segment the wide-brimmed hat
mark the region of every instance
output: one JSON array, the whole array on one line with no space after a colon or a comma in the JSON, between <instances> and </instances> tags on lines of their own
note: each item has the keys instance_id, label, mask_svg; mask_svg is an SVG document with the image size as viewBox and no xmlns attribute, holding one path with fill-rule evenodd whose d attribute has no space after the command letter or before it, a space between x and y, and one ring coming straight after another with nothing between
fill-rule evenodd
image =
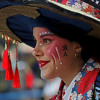
<instances>
[{"instance_id":1,"label":"wide-brimmed hat","mask_svg":"<svg viewBox=\"0 0 100 100\"><path fill-rule=\"evenodd\" d=\"M13 39L18 40L16 41L27 43L25 44L32 46L33 48L35 44L33 42L34 40L32 34L33 34L32 29L34 27L46 27L55 32L56 34L63 35L63 37L68 34L67 33L71 34L69 32L73 33L72 36L77 35L77 30L78 31L79 31L78 33L88 35L93 37L100 38L100 19L99 21L100 15L100 5L99 0L88 0L90 1L82 0L35 0L31 1L29 0L29 1L19 5L18 4L16 5L15 3L12 5L5 6L0 8L0 32L9 36ZM9 13L10 12L12 13Z\"/></svg>"}]
</instances>

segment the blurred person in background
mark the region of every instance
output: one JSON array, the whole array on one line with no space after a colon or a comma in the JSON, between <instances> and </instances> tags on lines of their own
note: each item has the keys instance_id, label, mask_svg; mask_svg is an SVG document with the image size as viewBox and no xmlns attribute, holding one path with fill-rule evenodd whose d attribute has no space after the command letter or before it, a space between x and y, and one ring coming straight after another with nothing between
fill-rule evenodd
<instances>
[{"instance_id":1,"label":"blurred person in background","mask_svg":"<svg viewBox=\"0 0 100 100\"><path fill-rule=\"evenodd\" d=\"M29 67L27 67L25 72L26 74L25 73L25 78L26 88L28 89L32 89L34 86L34 74L31 68Z\"/></svg>"}]
</instances>

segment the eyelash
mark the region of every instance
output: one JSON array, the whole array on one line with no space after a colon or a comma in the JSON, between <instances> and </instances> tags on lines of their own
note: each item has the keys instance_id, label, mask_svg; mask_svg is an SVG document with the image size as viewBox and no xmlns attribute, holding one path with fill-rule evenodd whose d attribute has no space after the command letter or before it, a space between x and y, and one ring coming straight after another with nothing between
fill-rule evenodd
<instances>
[{"instance_id":1,"label":"eyelash","mask_svg":"<svg viewBox=\"0 0 100 100\"><path fill-rule=\"evenodd\" d=\"M41 42L43 44L48 44L53 41L51 40L53 39L43 38ZM36 45L37 43L37 41L34 37L34 41Z\"/></svg>"},{"instance_id":2,"label":"eyelash","mask_svg":"<svg viewBox=\"0 0 100 100\"><path fill-rule=\"evenodd\" d=\"M51 42L53 40L46 38L45 37L42 41L42 42L47 44Z\"/></svg>"}]
</instances>

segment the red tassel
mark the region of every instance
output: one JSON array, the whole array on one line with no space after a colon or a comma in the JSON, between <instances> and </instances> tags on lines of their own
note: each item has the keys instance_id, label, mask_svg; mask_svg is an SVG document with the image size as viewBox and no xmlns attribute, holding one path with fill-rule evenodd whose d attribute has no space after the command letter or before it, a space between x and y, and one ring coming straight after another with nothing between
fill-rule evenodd
<instances>
[{"instance_id":1,"label":"red tassel","mask_svg":"<svg viewBox=\"0 0 100 100\"><path fill-rule=\"evenodd\" d=\"M15 74L13 79L13 83L12 87L15 88L20 88L21 87L20 82L19 74L17 66L17 61L16 63L16 67Z\"/></svg>"},{"instance_id":2,"label":"red tassel","mask_svg":"<svg viewBox=\"0 0 100 100\"><path fill-rule=\"evenodd\" d=\"M6 68L5 80L12 80L13 78L13 72L11 62L9 58L9 65L7 70Z\"/></svg>"},{"instance_id":3,"label":"red tassel","mask_svg":"<svg viewBox=\"0 0 100 100\"><path fill-rule=\"evenodd\" d=\"M8 62L8 68L6 70L5 80L12 80L13 78L13 72L11 62L10 58L10 54L9 52L8 59L9 57ZM10 39L8 39L8 51L9 49L10 43Z\"/></svg>"},{"instance_id":4,"label":"red tassel","mask_svg":"<svg viewBox=\"0 0 100 100\"><path fill-rule=\"evenodd\" d=\"M15 74L13 79L13 83L12 87L15 88L20 88L21 87L20 82L19 74L17 64L17 50L18 42L16 42L16 65Z\"/></svg>"},{"instance_id":5,"label":"red tassel","mask_svg":"<svg viewBox=\"0 0 100 100\"><path fill-rule=\"evenodd\" d=\"M4 50L3 58L2 67L3 69L7 69L8 68L9 60L8 54L8 50L6 50L8 49Z\"/></svg>"},{"instance_id":6,"label":"red tassel","mask_svg":"<svg viewBox=\"0 0 100 100\"><path fill-rule=\"evenodd\" d=\"M5 36L5 49L3 54L3 58L2 67L3 69L7 69L8 68L9 60L7 47L7 42L6 44L7 40L7 36Z\"/></svg>"}]
</instances>

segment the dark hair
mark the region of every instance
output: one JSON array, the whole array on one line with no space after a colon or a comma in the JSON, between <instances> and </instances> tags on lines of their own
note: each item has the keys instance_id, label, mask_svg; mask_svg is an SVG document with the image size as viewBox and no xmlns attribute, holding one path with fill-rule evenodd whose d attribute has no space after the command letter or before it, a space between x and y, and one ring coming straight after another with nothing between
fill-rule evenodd
<instances>
[{"instance_id":1,"label":"dark hair","mask_svg":"<svg viewBox=\"0 0 100 100\"><path fill-rule=\"evenodd\" d=\"M100 43L100 39L98 39L94 37L86 35L80 34L82 35L75 35L71 37L67 37L67 39L69 39L71 41L75 41L79 43L82 47L82 50L81 55L84 62L86 62L90 57L94 57L95 58L99 61L100 61L100 46L99 48Z\"/></svg>"},{"instance_id":2,"label":"dark hair","mask_svg":"<svg viewBox=\"0 0 100 100\"><path fill-rule=\"evenodd\" d=\"M99 49L100 40L94 37L89 36L85 36L83 37L78 40L76 40L82 47L82 51L81 55L85 63L90 57L92 57L96 58L96 61L97 59L100 63L100 47Z\"/></svg>"}]
</instances>

